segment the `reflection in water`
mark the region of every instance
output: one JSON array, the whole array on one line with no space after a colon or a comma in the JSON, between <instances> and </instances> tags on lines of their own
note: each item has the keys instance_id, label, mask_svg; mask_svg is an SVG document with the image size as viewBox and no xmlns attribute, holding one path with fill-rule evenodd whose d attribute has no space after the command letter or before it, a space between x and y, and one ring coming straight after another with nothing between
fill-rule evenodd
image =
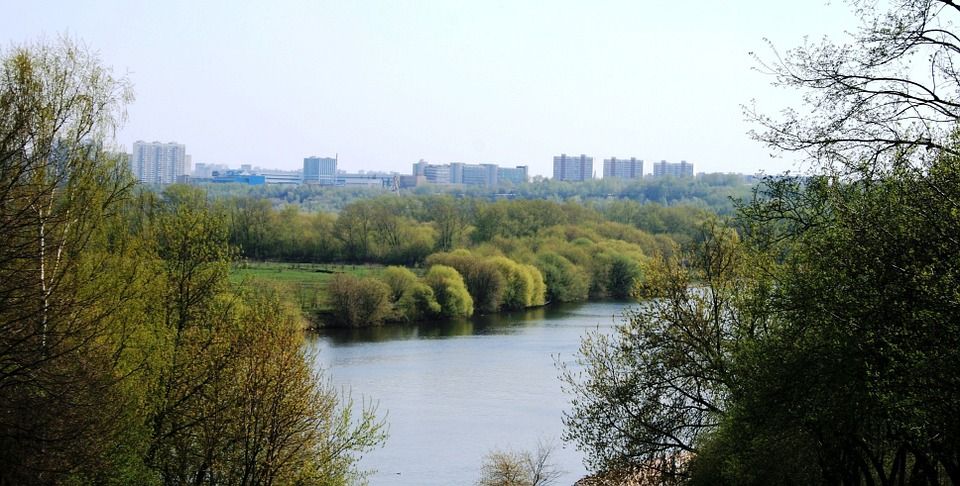
<instances>
[{"instance_id":1,"label":"reflection in water","mask_svg":"<svg viewBox=\"0 0 960 486\"><path fill-rule=\"evenodd\" d=\"M577 304L561 304L529 309L474 316L468 319L461 319L412 323L392 323L374 327L360 328L336 328L322 329L315 332L315 336L327 339L334 345L345 345L357 343L372 343L402 340L444 338L463 336L508 333L522 327L542 325L544 321L550 321L573 317L586 318L594 317L608 322L619 317L618 313L627 302L608 302L618 311L612 314L598 313L594 307Z\"/></svg>"}]
</instances>

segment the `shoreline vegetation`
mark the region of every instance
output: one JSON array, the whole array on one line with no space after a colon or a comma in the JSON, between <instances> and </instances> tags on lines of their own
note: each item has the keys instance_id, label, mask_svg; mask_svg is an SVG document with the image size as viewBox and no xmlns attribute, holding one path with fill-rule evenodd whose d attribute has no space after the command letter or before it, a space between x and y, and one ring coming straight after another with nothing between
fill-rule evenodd
<instances>
[{"instance_id":1,"label":"shoreline vegetation","mask_svg":"<svg viewBox=\"0 0 960 486\"><path fill-rule=\"evenodd\" d=\"M303 296L310 296L308 301L318 303L311 312L303 312L304 330L311 331L375 327L382 325L415 324L439 324L448 323L459 319L510 314L514 312L525 312L560 305L568 302L554 302L536 299L523 306L503 306L493 309L488 308L481 312L477 308L471 315L443 315L439 312L404 314L406 302L401 302L404 294L413 291L418 279L427 273L424 268L389 267L373 264L358 265L239 261L232 266L230 280L236 284L252 284L258 281L267 281L276 286L281 293L286 293L288 301L306 302ZM345 322L337 315L343 313L345 307L333 307L327 291L335 281L344 278L350 280L349 285L357 285L359 280L373 279L388 283L393 280L397 292L388 296L387 301L391 308L384 314L382 320L355 323ZM632 297L611 297L607 296L577 301L582 302L613 301L620 302L636 302ZM531 290L536 293L545 291L545 286ZM497 296L501 299L504 289L499 287ZM520 282L518 288L523 289L524 283Z\"/></svg>"},{"instance_id":2,"label":"shoreline vegetation","mask_svg":"<svg viewBox=\"0 0 960 486\"><path fill-rule=\"evenodd\" d=\"M227 221L229 240L241 261L232 268L231 280L266 279L282 286L287 300L300 307L316 327L366 327L385 323L431 321L562 303L629 298L644 290L647 270L657 259L673 257L703 238L707 227L718 224L718 214L702 207L645 205L626 200L612 200L586 204L540 200L490 200L478 197L426 194L387 195L348 202L339 213L310 213L290 205L275 207L270 201L207 192L208 204Z\"/></svg>"}]
</instances>

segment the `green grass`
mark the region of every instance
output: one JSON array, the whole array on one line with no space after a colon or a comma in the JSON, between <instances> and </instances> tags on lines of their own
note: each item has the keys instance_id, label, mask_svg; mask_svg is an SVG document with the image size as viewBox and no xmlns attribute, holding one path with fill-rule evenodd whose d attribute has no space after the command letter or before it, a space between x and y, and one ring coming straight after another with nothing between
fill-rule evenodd
<instances>
[{"instance_id":1,"label":"green grass","mask_svg":"<svg viewBox=\"0 0 960 486\"><path fill-rule=\"evenodd\" d=\"M256 279L268 280L279 283L288 288L292 299L305 311L321 311L326 309L323 288L325 283L336 273L347 273L362 277L379 275L386 268L381 265L352 265L300 263L258 262L242 262L234 265L231 270L230 281L235 284Z\"/></svg>"},{"instance_id":2,"label":"green grass","mask_svg":"<svg viewBox=\"0 0 960 486\"><path fill-rule=\"evenodd\" d=\"M247 262L234 265L231 271L230 278L233 282L239 282L245 279L260 278L282 282L309 284L326 282L335 273L347 273L359 276L372 276L379 275L385 267L378 265L349 265L327 264L298 263L260 262Z\"/></svg>"}]
</instances>

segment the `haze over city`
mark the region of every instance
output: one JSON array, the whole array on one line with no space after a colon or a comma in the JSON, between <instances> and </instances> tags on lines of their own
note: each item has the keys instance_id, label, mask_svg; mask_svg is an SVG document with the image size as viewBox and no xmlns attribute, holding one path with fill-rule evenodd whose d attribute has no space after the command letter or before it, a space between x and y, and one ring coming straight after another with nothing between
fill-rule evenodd
<instances>
[{"instance_id":1,"label":"haze over city","mask_svg":"<svg viewBox=\"0 0 960 486\"><path fill-rule=\"evenodd\" d=\"M68 34L100 52L103 62L131 79L137 96L116 139L127 151L136 139L185 143L195 163L260 166L281 169L300 169L304 156L338 154L341 169L408 172L416 160L529 166L531 175L551 175L553 155L585 153L599 159L613 156L695 163L698 172L776 172L792 168L795 161L770 157L768 149L749 138L741 106L756 98L760 107L772 114L795 101L788 92L769 87L770 77L750 69L757 64L748 52L773 57L763 38L784 49L828 33L834 35L851 24L845 7L811 3L741 2L551 2L548 9L543 2L335 2L285 1L261 4L178 1L133 4L119 1L38 1L10 3L0 25L6 46Z\"/></svg>"}]
</instances>

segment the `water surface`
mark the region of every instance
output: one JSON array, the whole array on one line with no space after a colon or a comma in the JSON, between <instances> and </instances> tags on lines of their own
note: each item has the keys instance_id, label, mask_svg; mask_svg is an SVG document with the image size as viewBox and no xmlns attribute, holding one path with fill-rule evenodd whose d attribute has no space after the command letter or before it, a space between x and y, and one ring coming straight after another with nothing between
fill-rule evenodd
<instances>
[{"instance_id":1,"label":"water surface","mask_svg":"<svg viewBox=\"0 0 960 486\"><path fill-rule=\"evenodd\" d=\"M357 402L361 397L378 401L381 413L386 411L390 435L385 447L370 453L360 462L362 468L377 470L370 478L371 485L467 485L476 482L484 456L493 449L535 450L538 440L553 441L556 447L551 461L565 472L558 484L571 484L585 474L579 451L560 441L562 412L567 409L569 397L562 393L556 362L572 363L582 335L589 330L609 331L627 304L606 302L559 306L452 322L411 325L391 325L372 329L350 330L328 330L312 338L309 345L318 352L318 361L336 385L350 388Z\"/></svg>"}]
</instances>

